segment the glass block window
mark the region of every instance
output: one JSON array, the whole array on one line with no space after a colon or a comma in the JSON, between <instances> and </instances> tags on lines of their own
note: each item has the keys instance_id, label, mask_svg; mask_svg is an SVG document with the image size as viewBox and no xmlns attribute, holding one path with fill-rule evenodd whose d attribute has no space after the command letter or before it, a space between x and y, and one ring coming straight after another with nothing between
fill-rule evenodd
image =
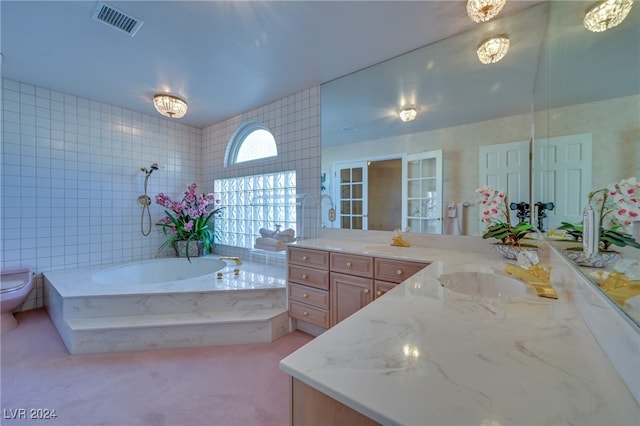
<instances>
[{"instance_id":1,"label":"glass block window","mask_svg":"<svg viewBox=\"0 0 640 426\"><path fill-rule=\"evenodd\" d=\"M296 171L287 171L274 173L214 180L214 192L221 200L220 205L225 207L222 218L216 218L216 225L219 230L219 244L247 248L252 248L261 228L267 228L273 230L278 228L282 231L291 228L298 234L296 227Z\"/></svg>"},{"instance_id":2,"label":"glass block window","mask_svg":"<svg viewBox=\"0 0 640 426\"><path fill-rule=\"evenodd\" d=\"M235 164L259 160L263 160L277 157L278 153L275 138L269 129L263 124L256 121L248 121L239 126L234 132L227 146L225 157L225 167Z\"/></svg>"}]
</instances>

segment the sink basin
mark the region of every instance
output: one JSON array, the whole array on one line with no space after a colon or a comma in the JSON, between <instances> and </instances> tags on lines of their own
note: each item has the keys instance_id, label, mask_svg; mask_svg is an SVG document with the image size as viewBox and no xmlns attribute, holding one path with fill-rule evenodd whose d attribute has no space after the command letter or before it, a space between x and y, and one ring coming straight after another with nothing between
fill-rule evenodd
<instances>
[{"instance_id":1,"label":"sink basin","mask_svg":"<svg viewBox=\"0 0 640 426\"><path fill-rule=\"evenodd\" d=\"M524 283L516 279L506 276L482 272L454 272L441 275L439 280L443 287L447 288L457 293L487 298L508 299L520 297L526 295L526 287Z\"/></svg>"}]
</instances>

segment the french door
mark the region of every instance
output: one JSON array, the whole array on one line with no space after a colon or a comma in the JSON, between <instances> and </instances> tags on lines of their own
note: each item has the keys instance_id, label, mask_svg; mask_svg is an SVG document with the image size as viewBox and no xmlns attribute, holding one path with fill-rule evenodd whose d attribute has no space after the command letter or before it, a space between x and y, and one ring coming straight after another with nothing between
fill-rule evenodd
<instances>
[{"instance_id":1,"label":"french door","mask_svg":"<svg viewBox=\"0 0 640 426\"><path fill-rule=\"evenodd\" d=\"M404 156L402 170L403 177L402 182L402 228L407 231L410 227L411 232L434 234L442 234L443 225L442 168L442 149Z\"/></svg>"},{"instance_id":2,"label":"french door","mask_svg":"<svg viewBox=\"0 0 640 426\"><path fill-rule=\"evenodd\" d=\"M347 229L357 229L364 230L368 229L368 170L366 161L355 161L357 162L342 163L336 164L336 174L338 186L337 190L338 192L337 214L340 228Z\"/></svg>"}]
</instances>

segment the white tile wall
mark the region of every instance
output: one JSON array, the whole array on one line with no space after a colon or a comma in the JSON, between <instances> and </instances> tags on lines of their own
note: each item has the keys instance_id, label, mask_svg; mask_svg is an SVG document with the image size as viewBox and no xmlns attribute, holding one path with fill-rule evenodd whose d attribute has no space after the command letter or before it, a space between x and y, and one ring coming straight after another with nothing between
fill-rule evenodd
<instances>
[{"instance_id":1,"label":"white tile wall","mask_svg":"<svg viewBox=\"0 0 640 426\"><path fill-rule=\"evenodd\" d=\"M205 129L194 128L159 116L155 117L13 80L2 79L2 136L0 232L0 268L30 266L37 274L36 288L22 309L43 306L42 272L150 258L155 255L164 238L157 228L147 238L141 234L141 210L136 200L143 192L145 174L139 168L158 162L161 168L149 178L148 191L151 198L161 191L178 198L190 182L197 182L203 192L212 191L214 177L296 168L300 176L298 182L305 192L318 188L320 154L319 87L310 89ZM229 138L235 127L246 119L261 120L275 131L281 155L276 161L250 168L223 169L223 158ZM163 215L161 207L152 203L151 210L153 223Z\"/></svg>"},{"instance_id":2,"label":"white tile wall","mask_svg":"<svg viewBox=\"0 0 640 426\"><path fill-rule=\"evenodd\" d=\"M321 159L320 132L320 87L318 86L303 91L250 111L228 120L203 129L203 160L206 165L203 170L203 181L212 183L208 191L213 191L213 181L217 178L223 178L250 175L296 169L298 194L304 193L310 194L305 202L304 215L304 237L316 237L319 227L318 198L320 194L320 163ZM225 150L233 133L239 125L250 120L256 120L266 125L274 134L278 150L278 158L269 161L224 167ZM301 226L302 219L298 218L298 225Z\"/></svg>"}]
</instances>

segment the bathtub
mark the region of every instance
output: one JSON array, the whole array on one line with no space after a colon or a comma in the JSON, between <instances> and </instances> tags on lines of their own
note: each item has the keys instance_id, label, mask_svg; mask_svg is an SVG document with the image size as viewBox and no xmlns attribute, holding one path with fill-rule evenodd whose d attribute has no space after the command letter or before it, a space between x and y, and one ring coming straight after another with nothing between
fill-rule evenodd
<instances>
[{"instance_id":1,"label":"bathtub","mask_svg":"<svg viewBox=\"0 0 640 426\"><path fill-rule=\"evenodd\" d=\"M245 289L286 288L286 268L282 266L272 266L259 263L244 263L239 266L219 260L217 256L205 256L192 259L190 264L185 258L164 258L90 267L44 272L45 283L52 286L62 297L120 295L125 294L137 294L142 295L173 292L172 293ZM233 274L236 267L240 270L238 275ZM222 280L216 277L222 272Z\"/></svg>"},{"instance_id":2,"label":"bathtub","mask_svg":"<svg viewBox=\"0 0 640 426\"><path fill-rule=\"evenodd\" d=\"M184 258L166 258L67 270L44 272L45 286L45 302L50 318L71 354L261 342L271 341L289 331L286 289L286 268L259 264L244 263L238 266L233 262L226 263L215 256L205 256L188 260Z\"/></svg>"},{"instance_id":3,"label":"bathtub","mask_svg":"<svg viewBox=\"0 0 640 426\"><path fill-rule=\"evenodd\" d=\"M210 257L197 257L191 259L191 263L185 258L175 258L159 259L130 263L104 269L96 273L92 277L92 281L99 284L141 285L148 284L154 284L178 281L200 277L215 273L220 270L227 267L226 262Z\"/></svg>"}]
</instances>

